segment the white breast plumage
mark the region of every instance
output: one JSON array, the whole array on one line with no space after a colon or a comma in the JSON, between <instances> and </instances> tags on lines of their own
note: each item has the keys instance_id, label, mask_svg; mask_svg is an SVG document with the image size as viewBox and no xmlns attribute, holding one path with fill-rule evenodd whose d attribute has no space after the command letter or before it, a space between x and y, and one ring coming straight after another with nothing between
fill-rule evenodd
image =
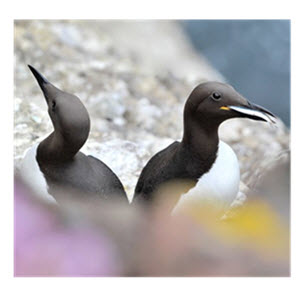
<instances>
[{"instance_id":1,"label":"white breast plumage","mask_svg":"<svg viewBox=\"0 0 301 300\"><path fill-rule=\"evenodd\" d=\"M206 201L211 201L224 208L228 207L235 199L239 191L240 173L239 164L236 155L230 146L220 140L216 161L215 161L209 172L200 177L195 187L190 190L180 198L172 213L175 214L188 205L201 205Z\"/></svg>"},{"instance_id":2,"label":"white breast plumage","mask_svg":"<svg viewBox=\"0 0 301 300\"><path fill-rule=\"evenodd\" d=\"M25 154L20 165L19 174L26 185L30 187L33 192L41 199L49 203L56 203L56 201L48 192L48 186L43 174L40 170L36 157L37 150L38 144L28 149Z\"/></svg>"}]
</instances>

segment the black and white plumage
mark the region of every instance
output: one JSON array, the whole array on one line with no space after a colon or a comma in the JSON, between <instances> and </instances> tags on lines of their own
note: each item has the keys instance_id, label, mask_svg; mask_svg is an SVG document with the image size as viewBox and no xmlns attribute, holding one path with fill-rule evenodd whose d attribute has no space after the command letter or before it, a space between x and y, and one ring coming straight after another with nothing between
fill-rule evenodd
<instances>
[{"instance_id":1,"label":"black and white plumage","mask_svg":"<svg viewBox=\"0 0 301 300\"><path fill-rule=\"evenodd\" d=\"M79 151L86 141L88 137L90 129L90 119L87 110L79 99L74 95L62 91L53 85L33 67L29 66L39 85L42 90L48 106L48 112L55 130L41 142L28 150L25 155L20 167L20 174L25 182L44 200L52 202L59 202L64 201L64 197L69 198L75 195L84 201L87 199L94 199L101 201L109 201L112 199L120 199L124 202L128 200L122 184L119 179L110 168L98 159L92 156L87 156Z\"/></svg>"},{"instance_id":2,"label":"black and white plumage","mask_svg":"<svg viewBox=\"0 0 301 300\"><path fill-rule=\"evenodd\" d=\"M216 82L207 82L197 86L190 95L185 105L184 112L184 133L181 142L175 142L152 157L143 169L137 183L133 200L134 203L152 203L161 187L169 183L179 183L179 188L174 190L172 194L174 201L170 210L176 211L181 206L190 199L197 201L204 199L212 199L228 205L234 200L238 192L240 179L239 166L237 158L230 146L219 140L218 131L219 126L223 121L237 117L246 118L274 123L275 117L272 113L257 105L252 104L237 92L229 85Z\"/></svg>"}]
</instances>

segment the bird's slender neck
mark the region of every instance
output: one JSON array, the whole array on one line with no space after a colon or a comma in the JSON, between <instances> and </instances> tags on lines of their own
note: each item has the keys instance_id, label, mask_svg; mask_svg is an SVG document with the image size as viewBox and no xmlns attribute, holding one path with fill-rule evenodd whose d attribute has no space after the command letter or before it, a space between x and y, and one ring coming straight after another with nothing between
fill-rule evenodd
<instances>
[{"instance_id":1,"label":"bird's slender neck","mask_svg":"<svg viewBox=\"0 0 301 300\"><path fill-rule=\"evenodd\" d=\"M187 149L195 156L196 156L200 159L204 160L210 157L214 154L215 155L218 149L219 138L218 135L218 130L219 124L211 124L204 121L204 122L190 118L184 118L184 131L182 141L182 145Z\"/></svg>"},{"instance_id":2,"label":"bird's slender neck","mask_svg":"<svg viewBox=\"0 0 301 300\"><path fill-rule=\"evenodd\" d=\"M47 161L55 161L53 162L67 161L73 159L74 157L87 140L88 134L84 133L80 133L75 136L69 135L62 135L60 131L54 130L50 135L39 144L38 151L37 155L40 160Z\"/></svg>"}]
</instances>

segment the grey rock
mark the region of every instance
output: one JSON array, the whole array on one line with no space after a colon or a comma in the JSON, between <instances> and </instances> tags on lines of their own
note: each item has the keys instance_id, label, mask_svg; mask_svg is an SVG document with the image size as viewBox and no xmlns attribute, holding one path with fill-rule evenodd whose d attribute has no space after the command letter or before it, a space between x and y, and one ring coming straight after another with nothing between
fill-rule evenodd
<instances>
[{"instance_id":1,"label":"grey rock","mask_svg":"<svg viewBox=\"0 0 301 300\"><path fill-rule=\"evenodd\" d=\"M15 21L15 51L14 156L16 171L25 150L52 131L52 126L47 113L45 101L35 81L27 68L27 64L31 64L37 68L52 82L60 88L79 96L88 110L91 117L92 125L90 136L83 150L98 157L110 166L122 180L130 197L142 168L150 157L173 141L181 138L183 122L182 114L185 101L195 85L208 80L224 80L222 76L208 64L205 58L197 56L176 21L42 21ZM289 131L280 120L275 128L260 122L236 119L227 122L220 127L220 138L232 146L239 158L243 183L249 188L254 189L268 165L276 165L281 161L289 161ZM245 189L241 188L240 199L244 199Z\"/></svg>"}]
</instances>

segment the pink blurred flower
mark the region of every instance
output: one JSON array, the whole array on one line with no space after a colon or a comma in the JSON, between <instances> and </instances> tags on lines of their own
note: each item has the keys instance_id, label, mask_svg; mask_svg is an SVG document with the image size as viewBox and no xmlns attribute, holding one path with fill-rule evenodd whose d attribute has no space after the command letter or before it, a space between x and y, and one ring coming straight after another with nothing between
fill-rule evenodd
<instances>
[{"instance_id":1,"label":"pink blurred flower","mask_svg":"<svg viewBox=\"0 0 301 300\"><path fill-rule=\"evenodd\" d=\"M95 228L84 226L74 228L69 226L63 225L57 214L46 206L32 200L32 196L17 178L15 184L15 276L117 276L120 270L118 257L112 242L101 230Z\"/></svg>"}]
</instances>

